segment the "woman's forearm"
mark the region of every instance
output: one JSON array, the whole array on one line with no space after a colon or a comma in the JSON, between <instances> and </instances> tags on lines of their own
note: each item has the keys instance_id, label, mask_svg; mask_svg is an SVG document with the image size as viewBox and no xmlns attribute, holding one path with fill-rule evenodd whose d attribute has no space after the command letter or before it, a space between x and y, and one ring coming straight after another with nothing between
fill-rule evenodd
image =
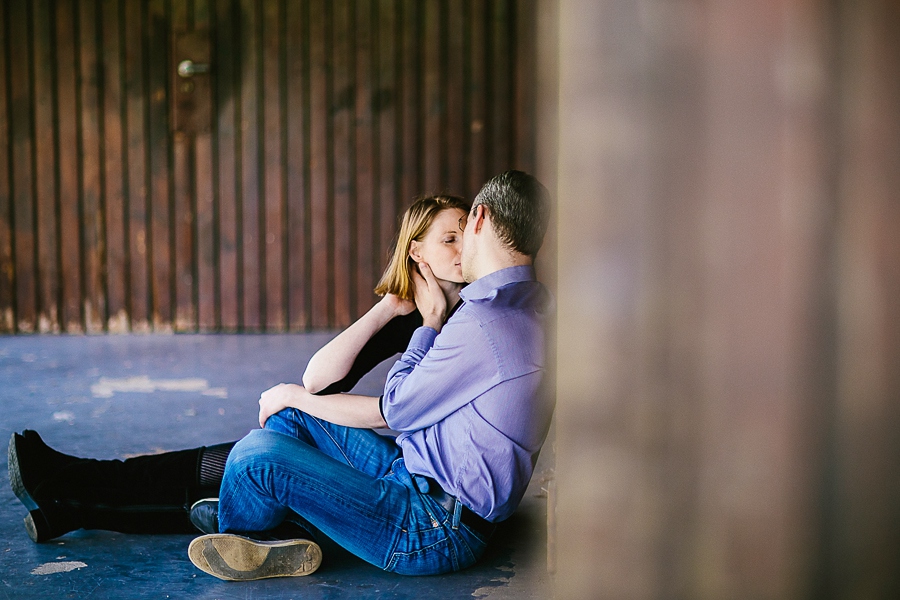
<instances>
[{"instance_id":1,"label":"woman's forearm","mask_svg":"<svg viewBox=\"0 0 900 600\"><path fill-rule=\"evenodd\" d=\"M281 383L263 392L259 401L259 424L263 428L269 417L286 408L296 408L310 415L344 426L362 428L385 428L386 424L381 414L378 397L349 394L334 394L319 396L313 394L300 385Z\"/></svg>"},{"instance_id":2,"label":"woman's forearm","mask_svg":"<svg viewBox=\"0 0 900 600\"><path fill-rule=\"evenodd\" d=\"M374 305L368 312L315 353L308 363L302 378L304 386L310 393L315 393L344 378L349 372L362 348L382 327L399 314L397 303L387 297Z\"/></svg>"},{"instance_id":3,"label":"woman's forearm","mask_svg":"<svg viewBox=\"0 0 900 600\"><path fill-rule=\"evenodd\" d=\"M387 427L380 410L378 397L349 394L337 394L322 396L310 395L304 397L301 410L311 415L339 425L350 427L375 429Z\"/></svg>"}]
</instances>

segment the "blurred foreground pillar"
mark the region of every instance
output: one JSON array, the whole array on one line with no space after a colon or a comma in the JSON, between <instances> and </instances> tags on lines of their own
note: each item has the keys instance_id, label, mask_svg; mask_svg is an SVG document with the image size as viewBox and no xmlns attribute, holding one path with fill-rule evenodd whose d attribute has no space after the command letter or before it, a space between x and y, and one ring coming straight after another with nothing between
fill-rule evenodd
<instances>
[{"instance_id":1,"label":"blurred foreground pillar","mask_svg":"<svg viewBox=\"0 0 900 600\"><path fill-rule=\"evenodd\" d=\"M561 0L556 31L542 33L542 65L558 60L559 93L545 100L558 108L558 155L545 143L542 165L556 164L558 211L558 513L556 586L558 598L900 598L900 133L900 3L799 0L690 1Z\"/></svg>"}]
</instances>

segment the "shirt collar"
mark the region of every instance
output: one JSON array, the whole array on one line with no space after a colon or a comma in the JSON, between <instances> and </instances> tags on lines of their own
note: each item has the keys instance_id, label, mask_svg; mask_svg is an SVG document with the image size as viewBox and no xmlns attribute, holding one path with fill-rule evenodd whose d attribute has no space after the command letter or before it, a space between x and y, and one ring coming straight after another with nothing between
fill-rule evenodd
<instances>
[{"instance_id":1,"label":"shirt collar","mask_svg":"<svg viewBox=\"0 0 900 600\"><path fill-rule=\"evenodd\" d=\"M493 291L508 284L536 280L534 267L530 265L509 267L496 271L478 279L463 288L460 292L460 297L466 301L482 299L487 297Z\"/></svg>"}]
</instances>

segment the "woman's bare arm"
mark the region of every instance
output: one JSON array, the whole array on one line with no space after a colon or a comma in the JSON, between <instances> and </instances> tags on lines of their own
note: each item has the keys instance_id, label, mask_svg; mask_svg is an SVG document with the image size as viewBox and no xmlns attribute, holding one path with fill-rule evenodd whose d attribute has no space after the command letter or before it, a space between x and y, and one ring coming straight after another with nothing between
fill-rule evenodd
<instances>
[{"instance_id":1,"label":"woman's bare arm","mask_svg":"<svg viewBox=\"0 0 900 600\"><path fill-rule=\"evenodd\" d=\"M389 294L376 303L368 312L315 353L308 363L302 378L304 387L311 393L316 393L333 383L342 379L347 375L360 351L372 337L376 333L390 321L397 316L408 314L416 308L415 304Z\"/></svg>"},{"instance_id":2,"label":"woman's bare arm","mask_svg":"<svg viewBox=\"0 0 900 600\"><path fill-rule=\"evenodd\" d=\"M264 427L266 421L271 415L291 406L311 415L339 425L361 428L386 428L387 426L381 414L378 397L349 394L338 394L319 396L312 394L301 385L281 383L262 393L259 402L260 407L259 418L260 427Z\"/></svg>"}]
</instances>

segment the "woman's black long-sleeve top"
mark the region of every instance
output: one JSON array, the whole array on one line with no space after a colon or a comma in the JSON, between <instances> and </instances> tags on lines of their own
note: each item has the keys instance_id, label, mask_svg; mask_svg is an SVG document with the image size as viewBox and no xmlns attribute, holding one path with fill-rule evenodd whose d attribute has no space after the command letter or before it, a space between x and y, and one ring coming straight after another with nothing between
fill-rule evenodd
<instances>
[{"instance_id":1,"label":"woman's black long-sleeve top","mask_svg":"<svg viewBox=\"0 0 900 600\"><path fill-rule=\"evenodd\" d=\"M346 376L340 380L327 386L315 394L322 395L341 393L350 391L366 373L370 371L383 361L397 354L405 351L414 331L423 325L423 317L417 309L408 314L395 317L386 324L367 341L358 354ZM463 304L461 299L448 314L448 318Z\"/></svg>"},{"instance_id":2,"label":"woman's black long-sleeve top","mask_svg":"<svg viewBox=\"0 0 900 600\"><path fill-rule=\"evenodd\" d=\"M417 309L409 314L395 317L387 323L367 341L358 354L346 376L340 380L329 385L315 394L320 395L333 394L350 391L362 377L383 361L398 353L405 352L414 331L423 324L423 318Z\"/></svg>"}]
</instances>

